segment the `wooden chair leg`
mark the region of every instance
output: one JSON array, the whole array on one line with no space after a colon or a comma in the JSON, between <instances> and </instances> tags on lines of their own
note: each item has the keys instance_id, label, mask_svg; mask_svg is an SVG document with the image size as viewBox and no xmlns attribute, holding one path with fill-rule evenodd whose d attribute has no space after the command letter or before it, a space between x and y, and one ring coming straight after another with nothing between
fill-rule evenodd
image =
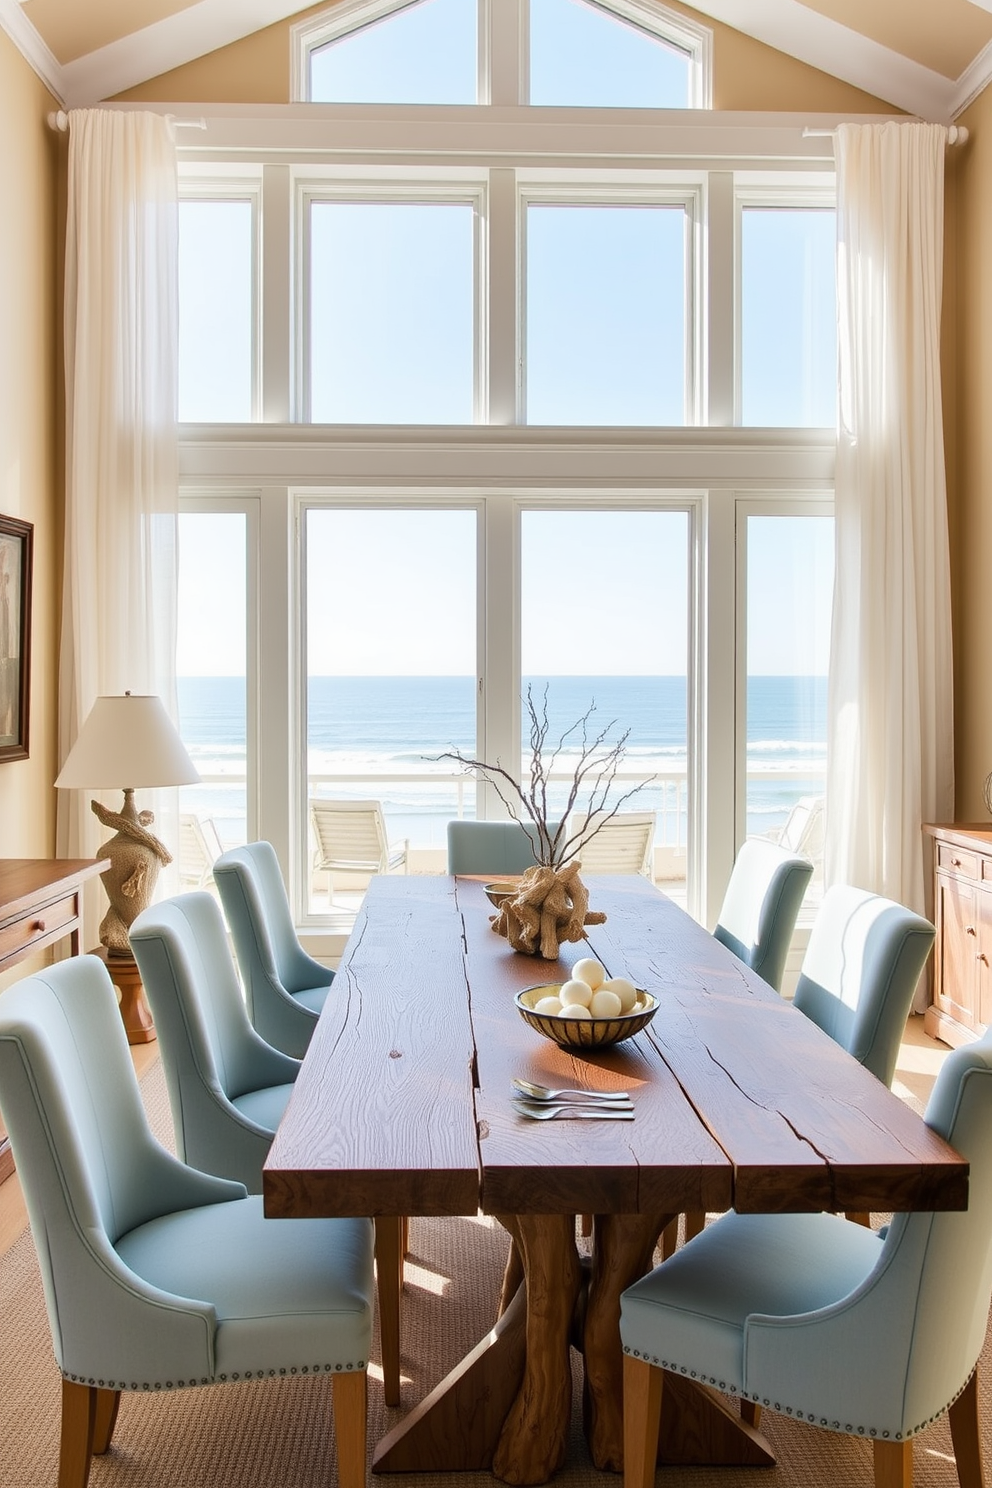
<instances>
[{"instance_id":1,"label":"wooden chair leg","mask_svg":"<svg viewBox=\"0 0 992 1488\"><path fill-rule=\"evenodd\" d=\"M410 1253L410 1246L409 1242L410 1230L410 1221L409 1216L404 1216L402 1222L402 1254L404 1258Z\"/></svg>"},{"instance_id":2,"label":"wooden chair leg","mask_svg":"<svg viewBox=\"0 0 992 1488\"><path fill-rule=\"evenodd\" d=\"M873 1443L874 1473L875 1488L912 1488L913 1472L913 1452L912 1441L894 1442L875 1439Z\"/></svg>"},{"instance_id":3,"label":"wooden chair leg","mask_svg":"<svg viewBox=\"0 0 992 1488\"><path fill-rule=\"evenodd\" d=\"M101 1455L109 1451L118 1414L121 1391L98 1389L96 1393L96 1402L92 1450L94 1455Z\"/></svg>"},{"instance_id":4,"label":"wooden chair leg","mask_svg":"<svg viewBox=\"0 0 992 1488\"><path fill-rule=\"evenodd\" d=\"M740 1412L742 1420L755 1429L759 1429L762 1407L756 1402L742 1398L740 1402Z\"/></svg>"},{"instance_id":5,"label":"wooden chair leg","mask_svg":"<svg viewBox=\"0 0 992 1488\"><path fill-rule=\"evenodd\" d=\"M846 1211L846 1217L849 1222L856 1223L865 1227L871 1228L871 1216L869 1212L853 1211Z\"/></svg>"},{"instance_id":6,"label":"wooden chair leg","mask_svg":"<svg viewBox=\"0 0 992 1488\"><path fill-rule=\"evenodd\" d=\"M375 1253L384 1395L386 1406L400 1405L400 1321L403 1262L403 1218L396 1216L377 1216L375 1220Z\"/></svg>"},{"instance_id":7,"label":"wooden chair leg","mask_svg":"<svg viewBox=\"0 0 992 1488\"><path fill-rule=\"evenodd\" d=\"M591 1214L584 1214L580 1216L580 1223L579 1232L581 1237L585 1238L591 1236L593 1229L593 1219Z\"/></svg>"},{"instance_id":8,"label":"wooden chair leg","mask_svg":"<svg viewBox=\"0 0 992 1488\"><path fill-rule=\"evenodd\" d=\"M653 1488L656 1470L664 1377L664 1370L625 1354L623 1360L624 1420L624 1488Z\"/></svg>"},{"instance_id":9,"label":"wooden chair leg","mask_svg":"<svg viewBox=\"0 0 992 1488\"><path fill-rule=\"evenodd\" d=\"M93 1441L98 1389L63 1379L58 1488L86 1488L93 1451Z\"/></svg>"},{"instance_id":10,"label":"wooden chair leg","mask_svg":"<svg viewBox=\"0 0 992 1488\"><path fill-rule=\"evenodd\" d=\"M978 1372L976 1368L964 1390L958 1398L949 1408L949 1420L960 1488L984 1488L981 1451L981 1437L978 1407Z\"/></svg>"},{"instance_id":11,"label":"wooden chair leg","mask_svg":"<svg viewBox=\"0 0 992 1488\"><path fill-rule=\"evenodd\" d=\"M367 1371L336 1372L332 1377L332 1395L334 1423L338 1452L338 1488L366 1488L367 1416Z\"/></svg>"}]
</instances>

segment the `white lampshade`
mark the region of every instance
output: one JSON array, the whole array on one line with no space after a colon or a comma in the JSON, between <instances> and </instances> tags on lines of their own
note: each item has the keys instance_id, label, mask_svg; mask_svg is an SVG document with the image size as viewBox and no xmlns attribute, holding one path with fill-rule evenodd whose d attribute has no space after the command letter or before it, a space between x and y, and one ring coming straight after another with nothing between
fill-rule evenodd
<instances>
[{"instance_id":1,"label":"white lampshade","mask_svg":"<svg viewBox=\"0 0 992 1488\"><path fill-rule=\"evenodd\" d=\"M97 699L82 728L55 783L60 788L127 789L174 786L196 783L200 778L159 697L127 694L120 696L102 696Z\"/></svg>"}]
</instances>

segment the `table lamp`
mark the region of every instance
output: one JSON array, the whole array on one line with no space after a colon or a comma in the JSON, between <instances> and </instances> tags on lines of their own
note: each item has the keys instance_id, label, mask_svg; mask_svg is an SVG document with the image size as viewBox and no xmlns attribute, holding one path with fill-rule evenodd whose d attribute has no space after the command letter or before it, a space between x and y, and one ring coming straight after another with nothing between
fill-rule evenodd
<instances>
[{"instance_id":1,"label":"table lamp","mask_svg":"<svg viewBox=\"0 0 992 1488\"><path fill-rule=\"evenodd\" d=\"M135 811L134 789L194 784L200 779L159 697L126 693L122 696L98 696L55 782L57 788L124 789L124 802L118 813L93 800L90 808L105 826L116 829L114 835L98 849L101 857L109 858L111 865L101 876L111 905L100 926L99 939L110 956L132 957L128 934L131 922L150 904L160 868L173 860L167 848L147 829L154 820L152 811Z\"/></svg>"}]
</instances>

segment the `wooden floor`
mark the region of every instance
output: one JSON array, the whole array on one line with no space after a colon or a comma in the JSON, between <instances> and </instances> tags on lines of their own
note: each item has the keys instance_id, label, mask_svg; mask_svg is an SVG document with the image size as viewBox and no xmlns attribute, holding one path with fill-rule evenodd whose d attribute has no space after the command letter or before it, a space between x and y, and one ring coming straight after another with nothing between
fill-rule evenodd
<instances>
[{"instance_id":1,"label":"wooden floor","mask_svg":"<svg viewBox=\"0 0 992 1488\"><path fill-rule=\"evenodd\" d=\"M913 1016L909 1021L900 1053L893 1089L903 1098L912 1097L925 1104L944 1057L949 1051L945 1045L929 1038L923 1031L923 1017ZM19 1182L16 1174L0 1185L0 1255L4 1254L15 1242L27 1226L28 1220ZM153 1043L131 1046L131 1054L139 1078L158 1058L158 1044Z\"/></svg>"}]
</instances>

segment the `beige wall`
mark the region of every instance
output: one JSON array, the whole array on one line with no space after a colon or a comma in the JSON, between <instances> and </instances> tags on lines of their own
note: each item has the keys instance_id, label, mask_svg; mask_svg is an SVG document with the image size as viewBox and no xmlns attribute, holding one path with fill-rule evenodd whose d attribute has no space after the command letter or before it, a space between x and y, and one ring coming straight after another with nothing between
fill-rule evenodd
<instances>
[{"instance_id":1,"label":"beige wall","mask_svg":"<svg viewBox=\"0 0 992 1488\"><path fill-rule=\"evenodd\" d=\"M956 336L953 383L945 386L945 423L950 454L948 463L952 581L954 598L956 723L957 819L989 820L983 801L983 782L992 769L992 635L990 595L992 570L992 164L992 91L989 87L959 120L972 131L968 143L954 154L949 183L954 206L955 235L951 243Z\"/></svg>"},{"instance_id":2,"label":"beige wall","mask_svg":"<svg viewBox=\"0 0 992 1488\"><path fill-rule=\"evenodd\" d=\"M56 274L58 139L46 126L46 114L56 103L4 33L0 32L0 200L4 206L0 215L0 512L34 524L34 577L29 759L0 764L0 856L50 856L54 852L58 579L61 548L61 434L56 406Z\"/></svg>"},{"instance_id":3,"label":"beige wall","mask_svg":"<svg viewBox=\"0 0 992 1488\"><path fill-rule=\"evenodd\" d=\"M721 110L747 109L818 112L893 112L892 106L749 38L682 5L672 6L711 27L714 33L714 107ZM290 59L289 29L301 19L329 8L322 4L117 96L123 100L166 102L239 102L284 103L289 102Z\"/></svg>"}]
</instances>

